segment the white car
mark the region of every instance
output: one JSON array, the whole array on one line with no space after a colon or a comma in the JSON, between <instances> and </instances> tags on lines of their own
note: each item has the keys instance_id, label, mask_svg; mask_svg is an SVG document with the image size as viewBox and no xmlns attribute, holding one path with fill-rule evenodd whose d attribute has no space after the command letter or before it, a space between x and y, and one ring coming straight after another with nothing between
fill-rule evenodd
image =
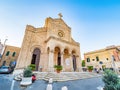
<instances>
[{"instance_id":1,"label":"white car","mask_svg":"<svg viewBox=\"0 0 120 90\"><path fill-rule=\"evenodd\" d=\"M0 69L0 74L7 74L11 73L12 70L11 69L9 66L1 66Z\"/></svg>"}]
</instances>

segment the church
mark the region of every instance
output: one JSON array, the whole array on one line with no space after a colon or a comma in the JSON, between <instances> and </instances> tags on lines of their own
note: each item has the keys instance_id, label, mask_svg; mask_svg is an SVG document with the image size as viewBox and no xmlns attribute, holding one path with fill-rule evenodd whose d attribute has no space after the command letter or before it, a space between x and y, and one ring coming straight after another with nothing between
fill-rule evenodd
<instances>
[{"instance_id":1,"label":"church","mask_svg":"<svg viewBox=\"0 0 120 90\"><path fill-rule=\"evenodd\" d=\"M80 44L77 42L73 40L71 33L71 29L64 21L61 14L59 14L59 18L52 18L50 17L46 18L45 23L46 24L42 27L39 27L37 28L31 25L27 25L26 27L24 36L20 52L18 58L17 62L16 69L22 69L26 67L31 64L35 64L36 67L35 70L38 71L41 69L42 72L53 71L54 71L54 65L62 65L63 67L63 72L72 72L76 71L76 72L80 71L81 65L80 47Z\"/></svg>"}]
</instances>

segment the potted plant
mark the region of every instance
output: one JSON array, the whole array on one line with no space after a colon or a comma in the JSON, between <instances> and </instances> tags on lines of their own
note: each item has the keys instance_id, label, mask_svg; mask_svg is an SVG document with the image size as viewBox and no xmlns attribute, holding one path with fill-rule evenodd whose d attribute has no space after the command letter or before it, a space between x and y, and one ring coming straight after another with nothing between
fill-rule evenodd
<instances>
[{"instance_id":1,"label":"potted plant","mask_svg":"<svg viewBox=\"0 0 120 90\"><path fill-rule=\"evenodd\" d=\"M54 65L55 70L56 68L57 73L61 73L59 72L64 68L60 65Z\"/></svg>"},{"instance_id":2,"label":"potted plant","mask_svg":"<svg viewBox=\"0 0 120 90\"><path fill-rule=\"evenodd\" d=\"M32 71L35 71L36 67L36 65L35 64L31 64L27 67L30 67Z\"/></svg>"},{"instance_id":3,"label":"potted plant","mask_svg":"<svg viewBox=\"0 0 120 90\"><path fill-rule=\"evenodd\" d=\"M32 73L31 68L27 67L27 69L26 67L23 73L23 76L26 77L31 77L32 75Z\"/></svg>"},{"instance_id":4,"label":"potted plant","mask_svg":"<svg viewBox=\"0 0 120 90\"><path fill-rule=\"evenodd\" d=\"M88 71L91 72L92 72L93 68L93 66L88 66Z\"/></svg>"},{"instance_id":5,"label":"potted plant","mask_svg":"<svg viewBox=\"0 0 120 90\"><path fill-rule=\"evenodd\" d=\"M32 72L31 68L28 67L24 69L23 73L23 77L21 82L20 85L28 85L32 84Z\"/></svg>"},{"instance_id":6,"label":"potted plant","mask_svg":"<svg viewBox=\"0 0 120 90\"><path fill-rule=\"evenodd\" d=\"M82 67L85 67L85 60L82 60Z\"/></svg>"}]
</instances>

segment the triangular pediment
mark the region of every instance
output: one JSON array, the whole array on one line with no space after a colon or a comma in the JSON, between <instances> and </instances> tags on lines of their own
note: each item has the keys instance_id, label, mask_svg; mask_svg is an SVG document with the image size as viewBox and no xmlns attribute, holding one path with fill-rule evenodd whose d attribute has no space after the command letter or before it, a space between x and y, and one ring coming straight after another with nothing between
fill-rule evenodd
<instances>
[{"instance_id":1,"label":"triangular pediment","mask_svg":"<svg viewBox=\"0 0 120 90\"><path fill-rule=\"evenodd\" d=\"M56 18L54 19L50 17L48 18L46 18L45 27L49 27L49 23L53 23L54 25L59 26L65 27L69 29L71 29L64 21L62 18Z\"/></svg>"},{"instance_id":2,"label":"triangular pediment","mask_svg":"<svg viewBox=\"0 0 120 90\"><path fill-rule=\"evenodd\" d=\"M62 25L70 29L70 27L65 23L63 19L59 18L58 19L54 19L55 23L56 21L57 23Z\"/></svg>"}]
</instances>

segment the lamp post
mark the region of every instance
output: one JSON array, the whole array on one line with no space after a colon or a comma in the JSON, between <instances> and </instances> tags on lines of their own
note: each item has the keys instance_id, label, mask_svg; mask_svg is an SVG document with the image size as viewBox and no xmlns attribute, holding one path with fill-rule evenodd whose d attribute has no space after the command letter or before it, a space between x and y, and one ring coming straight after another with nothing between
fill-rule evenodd
<instances>
[{"instance_id":1,"label":"lamp post","mask_svg":"<svg viewBox=\"0 0 120 90\"><path fill-rule=\"evenodd\" d=\"M8 40L6 36L6 38L3 45L4 47L7 40Z\"/></svg>"},{"instance_id":2,"label":"lamp post","mask_svg":"<svg viewBox=\"0 0 120 90\"><path fill-rule=\"evenodd\" d=\"M1 57L0 57L1 59L5 49L5 44L8 39L7 40L7 36L5 40L4 39L4 44L1 44L2 48L1 49L1 54L0 52Z\"/></svg>"},{"instance_id":3,"label":"lamp post","mask_svg":"<svg viewBox=\"0 0 120 90\"><path fill-rule=\"evenodd\" d=\"M0 42L0 60L2 55L1 54L3 46L1 42L1 39Z\"/></svg>"}]
</instances>

